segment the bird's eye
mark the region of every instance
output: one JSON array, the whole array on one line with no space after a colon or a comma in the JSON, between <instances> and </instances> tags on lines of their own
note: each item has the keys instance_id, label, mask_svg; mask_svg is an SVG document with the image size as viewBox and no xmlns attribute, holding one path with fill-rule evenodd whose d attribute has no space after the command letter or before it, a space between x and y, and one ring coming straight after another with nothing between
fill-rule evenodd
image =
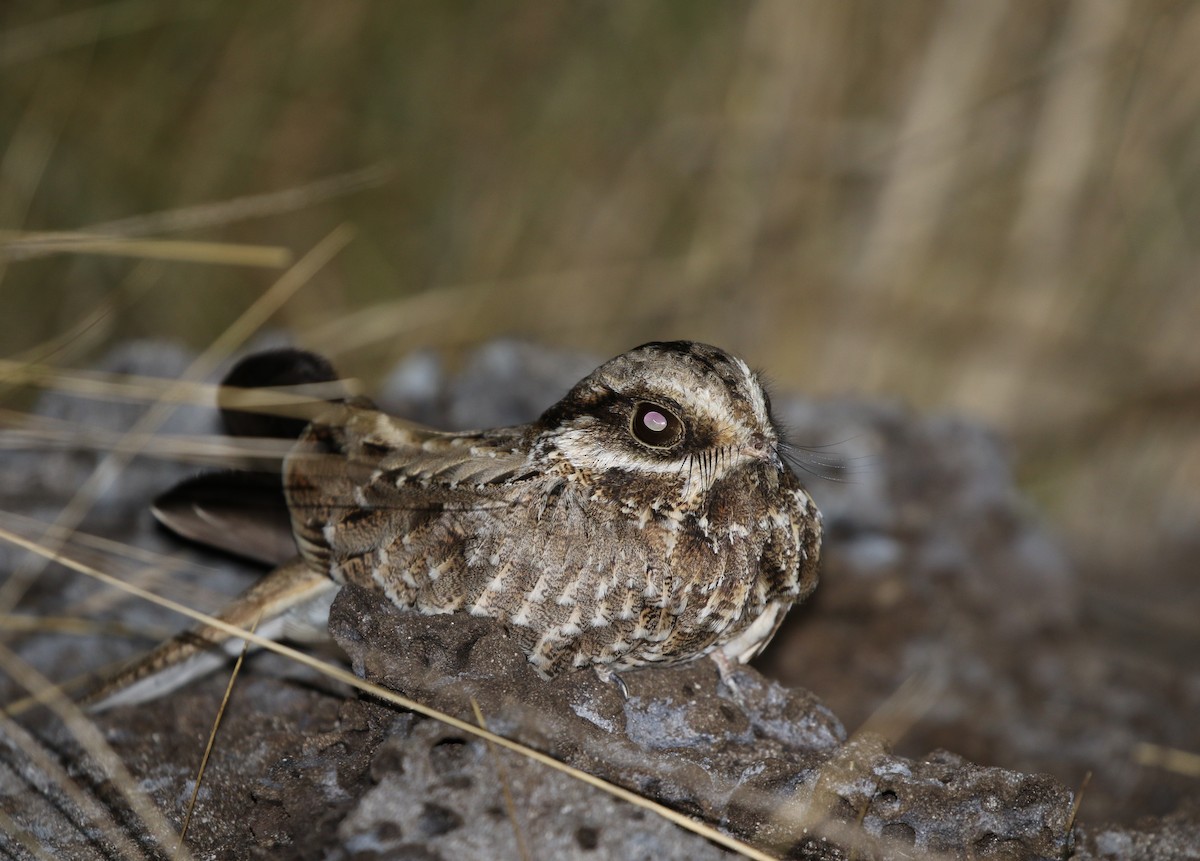
<instances>
[{"instance_id":1,"label":"bird's eye","mask_svg":"<svg viewBox=\"0 0 1200 861\"><path fill-rule=\"evenodd\" d=\"M638 441L656 448L671 448L683 439L684 433L683 424L675 414L663 406L648 402L638 402L631 418L631 432Z\"/></svg>"}]
</instances>

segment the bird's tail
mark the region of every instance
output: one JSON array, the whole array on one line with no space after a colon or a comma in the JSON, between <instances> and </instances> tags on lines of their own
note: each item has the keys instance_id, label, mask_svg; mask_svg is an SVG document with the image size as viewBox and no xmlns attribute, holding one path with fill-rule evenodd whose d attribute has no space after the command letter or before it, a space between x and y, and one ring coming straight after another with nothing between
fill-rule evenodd
<instances>
[{"instance_id":1,"label":"bird's tail","mask_svg":"<svg viewBox=\"0 0 1200 861\"><path fill-rule=\"evenodd\" d=\"M313 642L329 639L326 629L329 609L338 586L325 574L297 559L274 570L236 599L216 618L269 639L286 639ZM100 711L117 706L137 704L157 698L220 667L243 649L244 640L212 626L199 626L173 637L102 683L83 703L92 711Z\"/></svg>"},{"instance_id":2,"label":"bird's tail","mask_svg":"<svg viewBox=\"0 0 1200 861\"><path fill-rule=\"evenodd\" d=\"M155 499L152 512L164 526L184 538L273 567L281 565L297 555L282 485L280 462L304 430L309 420L327 408L328 403L344 400L350 393L330 363L316 354L290 347L252 354L240 360L224 378L217 397L225 434L246 440L244 461L235 469L203 473L183 481Z\"/></svg>"}]
</instances>

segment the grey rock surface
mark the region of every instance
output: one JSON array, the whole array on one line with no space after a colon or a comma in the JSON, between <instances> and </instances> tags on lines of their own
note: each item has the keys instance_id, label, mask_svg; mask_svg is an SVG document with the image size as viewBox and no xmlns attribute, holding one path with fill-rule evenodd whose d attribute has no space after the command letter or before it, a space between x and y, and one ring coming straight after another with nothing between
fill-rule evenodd
<instances>
[{"instance_id":1,"label":"grey rock surface","mask_svg":"<svg viewBox=\"0 0 1200 861\"><path fill-rule=\"evenodd\" d=\"M346 587L338 597L331 618L331 630L360 675L461 719L471 720L473 702L478 705L490 728L586 771L701 818L751 842L791 856L827 830L869 856L899 850L920 853L956 852L968 846L976 857L1058 858L1067 850L1071 793L1052 779L980 767L943 752L917 763L892 756L881 739L866 737L847 744L842 724L812 695L800 689L785 689L749 668L738 671L732 691L720 681L713 662L701 660L680 667L644 669L621 674L626 692L583 669L549 682L537 676L513 641L493 621L458 615L427 617L400 611L366 591Z\"/></svg>"}]
</instances>

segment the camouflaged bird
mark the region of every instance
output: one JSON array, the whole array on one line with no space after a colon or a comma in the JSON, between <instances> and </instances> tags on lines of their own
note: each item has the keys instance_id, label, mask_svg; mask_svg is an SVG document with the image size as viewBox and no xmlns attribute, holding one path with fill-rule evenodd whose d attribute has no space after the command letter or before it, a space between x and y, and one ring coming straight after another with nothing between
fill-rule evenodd
<instances>
[{"instance_id":1,"label":"camouflaged bird","mask_svg":"<svg viewBox=\"0 0 1200 861\"><path fill-rule=\"evenodd\" d=\"M790 606L815 589L821 515L780 455L781 438L761 382L744 362L715 347L684 341L647 344L602 364L532 424L466 433L437 432L388 416L357 400L331 405L305 429L283 466L283 488L299 558L277 569L231 605L220 618L268 636L310 639L324 631L330 602L340 584L353 583L382 593L397 606L426 614L462 612L501 620L542 676L591 665L605 679L613 672L652 664L676 664L709 654L722 665L750 660L768 643ZM210 628L171 640L104 687L94 700L102 707L150 699L218 665L242 643Z\"/></svg>"}]
</instances>

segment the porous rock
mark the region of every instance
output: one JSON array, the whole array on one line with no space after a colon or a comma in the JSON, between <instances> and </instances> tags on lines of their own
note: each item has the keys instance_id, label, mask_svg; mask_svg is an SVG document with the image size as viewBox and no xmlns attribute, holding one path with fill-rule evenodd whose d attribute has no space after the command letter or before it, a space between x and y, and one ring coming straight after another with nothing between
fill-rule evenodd
<instances>
[{"instance_id":1,"label":"porous rock","mask_svg":"<svg viewBox=\"0 0 1200 861\"><path fill-rule=\"evenodd\" d=\"M709 660L623 672L618 683L604 681L586 667L549 681L540 677L496 621L459 614L429 616L398 610L375 593L347 586L339 594L331 614L331 632L363 677L461 719L473 722L473 704L479 707L489 728L576 767L716 825L755 844L790 853L824 834L835 847L860 849L860 857L888 857L894 851L960 853L966 846L978 858L1060 858L1068 843L1071 793L1050 778L981 767L942 752L918 763L892 756L880 739L868 737L847 744L841 724L815 697L803 690L782 688L748 667L737 670L732 689L720 681L715 665Z\"/></svg>"}]
</instances>

